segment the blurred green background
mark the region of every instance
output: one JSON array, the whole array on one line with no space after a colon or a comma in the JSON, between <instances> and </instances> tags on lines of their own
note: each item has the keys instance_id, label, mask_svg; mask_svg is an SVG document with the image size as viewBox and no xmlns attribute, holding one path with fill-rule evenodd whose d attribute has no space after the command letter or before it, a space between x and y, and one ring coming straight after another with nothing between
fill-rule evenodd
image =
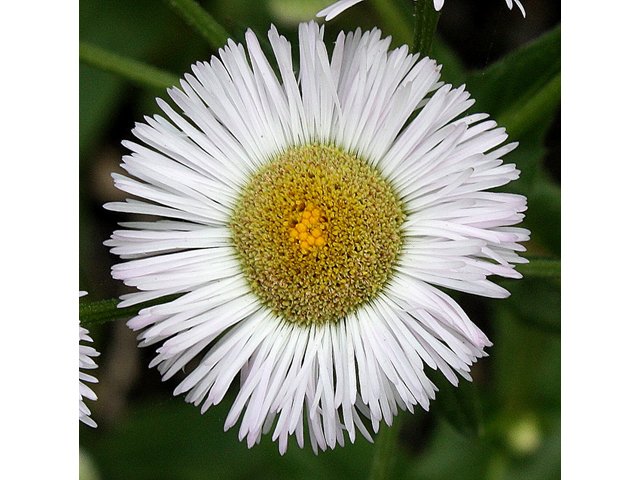
<instances>
[{"instance_id":1,"label":"blurred green background","mask_svg":"<svg viewBox=\"0 0 640 480\"><path fill-rule=\"evenodd\" d=\"M560 479L560 276L526 275L522 281L497 280L513 294L505 301L452 293L472 319L486 332L495 345L472 369L473 385L463 381L459 389L450 388L437 373L431 376L442 389L429 412L401 413L393 427L399 438L397 456L389 479ZM376 446L359 437L354 444L316 455L307 447L301 451L292 440L285 456L280 456L269 435L251 450L237 440L237 426L224 434L222 426L232 400L231 396L202 416L197 408L171 395L179 377L162 384L159 373L146 367L154 355L153 347L140 350L124 319L90 328L99 352L96 390L98 402L86 402L99 426L95 430L80 424L81 478L94 479L368 479ZM508 186L508 190L528 195L529 203L525 225L533 231L527 254L531 258L560 259L560 124L559 95L546 95L560 79L559 2L523 0L528 16L524 20L517 9L509 11L502 0L446 0L432 56L443 65L442 78L456 86L464 83L477 101L472 110L488 112L521 144L507 159L522 169L521 179ZM90 65L80 63L80 248L79 259L80 289L90 292L83 302L115 298L127 290L109 277L110 266L117 261L102 244L123 217L102 209L103 203L124 198L112 185L110 173L119 169L122 139L132 139L131 128L146 115L159 112L154 97L168 98L163 89L136 84ZM194 61L209 59L212 49L162 0L80 0L80 40L141 61L180 77ZM200 2L238 42L248 27L264 36L272 22L295 44L297 23L309 20L331 0L221 0ZM327 24L325 37L329 45L339 31L377 26L398 45L411 41L413 1L396 0L403 22L382 13L380 0L366 0Z\"/></svg>"}]
</instances>

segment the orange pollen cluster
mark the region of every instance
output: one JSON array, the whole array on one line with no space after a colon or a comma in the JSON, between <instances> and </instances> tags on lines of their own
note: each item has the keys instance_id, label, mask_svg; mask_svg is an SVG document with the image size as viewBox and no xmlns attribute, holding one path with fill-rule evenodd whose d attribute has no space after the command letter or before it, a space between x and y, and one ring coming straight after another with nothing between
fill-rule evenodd
<instances>
[{"instance_id":1,"label":"orange pollen cluster","mask_svg":"<svg viewBox=\"0 0 640 480\"><path fill-rule=\"evenodd\" d=\"M290 241L297 242L303 254L307 254L312 248L323 248L326 244L325 227L326 221L322 211L311 203L307 203L303 211L298 212L297 218L292 219L290 223L291 228L289 229Z\"/></svg>"}]
</instances>

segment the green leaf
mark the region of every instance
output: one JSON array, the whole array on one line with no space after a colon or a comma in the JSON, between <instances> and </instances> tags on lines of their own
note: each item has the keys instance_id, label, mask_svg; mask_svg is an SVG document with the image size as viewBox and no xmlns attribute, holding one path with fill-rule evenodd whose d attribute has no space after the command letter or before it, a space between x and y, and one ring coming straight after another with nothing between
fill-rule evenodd
<instances>
[{"instance_id":1,"label":"green leaf","mask_svg":"<svg viewBox=\"0 0 640 480\"><path fill-rule=\"evenodd\" d=\"M540 322L546 322L551 326L559 321L559 289L547 280L535 279L530 280L524 279L505 285L512 293L511 297L492 304L494 313L492 324L494 330L491 336L494 346L490 349L493 372L491 391L496 409L499 413L532 411L542 413L560 405L560 336L549 328L540 328Z\"/></svg>"},{"instance_id":2,"label":"green leaf","mask_svg":"<svg viewBox=\"0 0 640 480\"><path fill-rule=\"evenodd\" d=\"M142 62L120 55L89 43L81 41L79 45L80 60L88 64L99 68L105 71L113 73L123 78L147 87L162 89L179 84L179 77Z\"/></svg>"},{"instance_id":3,"label":"green leaf","mask_svg":"<svg viewBox=\"0 0 640 480\"><path fill-rule=\"evenodd\" d=\"M433 431L431 441L422 454L410 465L408 474L406 478L412 480L477 480L485 478L482 474L491 455L491 450L487 443L460 435L449 422L437 422Z\"/></svg>"},{"instance_id":4,"label":"green leaf","mask_svg":"<svg viewBox=\"0 0 640 480\"><path fill-rule=\"evenodd\" d=\"M556 256L560 256L561 250L561 196L560 187L546 178L542 177L535 178L529 190L522 192L527 194L528 200L528 209L526 218L523 225L531 230L531 242L534 248L541 247L547 251L542 253L549 253ZM520 165L517 159L515 164Z\"/></svg>"},{"instance_id":5,"label":"green leaf","mask_svg":"<svg viewBox=\"0 0 640 480\"><path fill-rule=\"evenodd\" d=\"M559 73L536 91L522 99L517 103L513 103L497 117L498 124L506 127L510 135L514 139L520 138L538 122L549 118L554 114L560 102L561 84L560 73Z\"/></svg>"},{"instance_id":6,"label":"green leaf","mask_svg":"<svg viewBox=\"0 0 640 480\"><path fill-rule=\"evenodd\" d=\"M401 425L402 413L394 419L393 423L390 427L385 424L381 425L380 429L374 440L374 451L369 480L385 480L390 478L394 478L394 468L398 458L399 448L399 434Z\"/></svg>"},{"instance_id":7,"label":"green leaf","mask_svg":"<svg viewBox=\"0 0 640 480\"><path fill-rule=\"evenodd\" d=\"M441 77L442 81L449 83L456 87L464 83L466 78L467 72L466 68L456 52L450 47L446 43L437 32L432 47L431 56L441 67Z\"/></svg>"},{"instance_id":8,"label":"green leaf","mask_svg":"<svg viewBox=\"0 0 640 480\"><path fill-rule=\"evenodd\" d=\"M197 33L208 42L212 49L216 50L226 45L229 35L223 27L198 3L194 0L165 0L185 21Z\"/></svg>"},{"instance_id":9,"label":"green leaf","mask_svg":"<svg viewBox=\"0 0 640 480\"><path fill-rule=\"evenodd\" d=\"M430 377L439 390L436 394L436 398L434 402L434 412L443 416L446 421L461 434L470 438L475 438L483 434L483 423L481 411L481 404L476 386L473 382L469 382L463 379L460 379L458 386L453 386L443 375L439 374Z\"/></svg>"},{"instance_id":10,"label":"green leaf","mask_svg":"<svg viewBox=\"0 0 640 480\"><path fill-rule=\"evenodd\" d=\"M529 278L536 277L561 279L561 264L559 260L553 259L535 258L537 259L530 259L530 263L518 265L516 269L526 277Z\"/></svg>"},{"instance_id":11,"label":"green leaf","mask_svg":"<svg viewBox=\"0 0 640 480\"><path fill-rule=\"evenodd\" d=\"M331 0L265 0L268 8L277 24L283 24L296 25L303 22L307 22L315 17L317 13L331 4Z\"/></svg>"},{"instance_id":12,"label":"green leaf","mask_svg":"<svg viewBox=\"0 0 640 480\"><path fill-rule=\"evenodd\" d=\"M504 281L500 283L511 292L511 296L503 301L504 306L509 307L515 314L518 321L542 331L556 335L560 335L561 325L560 312L561 298L559 277L552 281L534 277L523 271L524 279L516 281Z\"/></svg>"},{"instance_id":13,"label":"green leaf","mask_svg":"<svg viewBox=\"0 0 640 480\"><path fill-rule=\"evenodd\" d=\"M103 323L108 321L121 319L127 317L132 317L136 315L139 309L139 306L130 307L125 309L118 309L117 305L120 301L116 299L86 303L81 303L79 309L80 324L86 327Z\"/></svg>"},{"instance_id":14,"label":"green leaf","mask_svg":"<svg viewBox=\"0 0 640 480\"><path fill-rule=\"evenodd\" d=\"M141 61L150 61L156 49L161 48L164 34L172 17L170 9L158 8L157 0L141 0L133 2L128 0L92 1L87 0L80 2L79 17L79 36L81 40ZM89 154L104 138L110 124L125 98L127 83L124 79L81 63L79 74L79 135L81 161L87 160Z\"/></svg>"},{"instance_id":15,"label":"green leaf","mask_svg":"<svg viewBox=\"0 0 640 480\"><path fill-rule=\"evenodd\" d=\"M487 112L494 118L499 119L501 126L505 126L512 139L519 140L532 130L548 122L558 108L560 96L560 25L532 43L514 52L481 71L471 73L467 79L467 87L477 102L473 110Z\"/></svg>"},{"instance_id":16,"label":"green leaf","mask_svg":"<svg viewBox=\"0 0 640 480\"><path fill-rule=\"evenodd\" d=\"M399 2L396 0L370 0L379 18L385 24L385 30L390 33L395 41L401 44L410 44L413 36L413 22L414 24L413 13L407 8L407 2Z\"/></svg>"},{"instance_id":17,"label":"green leaf","mask_svg":"<svg viewBox=\"0 0 640 480\"><path fill-rule=\"evenodd\" d=\"M119 299L104 300L92 302L80 303L79 312L80 323L86 327L124 318L130 318L136 315L143 308L168 302L178 297L177 296L166 297L124 308L118 308Z\"/></svg>"}]
</instances>

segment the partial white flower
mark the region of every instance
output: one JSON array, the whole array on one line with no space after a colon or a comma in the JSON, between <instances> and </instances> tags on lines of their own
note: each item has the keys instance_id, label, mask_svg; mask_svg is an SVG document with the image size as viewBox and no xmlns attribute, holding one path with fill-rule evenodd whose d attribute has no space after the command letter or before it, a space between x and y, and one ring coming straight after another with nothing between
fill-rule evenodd
<instances>
[{"instance_id":1,"label":"partial white flower","mask_svg":"<svg viewBox=\"0 0 640 480\"><path fill-rule=\"evenodd\" d=\"M96 378L81 371L83 369L96 369L97 365L91 357L95 357L100 354L94 348L80 343L81 342L92 342L91 338L88 334L88 330L80 326L79 328L79 420L88 425L95 428L97 425L95 421L90 418L90 411L84 402L85 398L93 401L97 400L97 395L83 382L98 383ZM79 297L85 296L88 292L80 291Z\"/></svg>"},{"instance_id":2,"label":"partial white flower","mask_svg":"<svg viewBox=\"0 0 640 480\"><path fill-rule=\"evenodd\" d=\"M344 11L354 5L361 2L363 0L340 0L317 13L317 17L326 17L327 21L331 20ZM519 0L505 0L509 9L512 9L514 2L518 7L524 17L527 17L523 6ZM439 12L444 4L444 0L434 0L434 9Z\"/></svg>"},{"instance_id":3,"label":"partial white flower","mask_svg":"<svg viewBox=\"0 0 640 480\"><path fill-rule=\"evenodd\" d=\"M522 220L527 201L523 196L488 191L516 179L520 172L501 158L517 146L505 143L508 134L485 114L462 115L473 103L464 87L454 88L439 81L440 69L433 60L410 54L407 46L389 51L390 38L383 39L379 30L340 33L329 56L320 27L313 22L299 26L299 74L295 72L290 43L272 27L268 36L278 68L274 72L253 31L246 34L246 47L231 42L207 63L197 63L170 95L181 113L159 98L158 104L169 120L159 114L132 129L139 142L122 142L132 153L122 158L129 177L114 173L116 187L141 199L107 204L108 210L156 217L124 223L105 244L126 262L113 266L112 276L139 290L123 296L122 307L175 295L156 306L141 309L127 324L139 333L140 346L159 344L153 363L167 380L193 363L174 393L205 410L221 401L238 377L239 390L225 424L225 430L240 421L239 436L252 446L269 431L283 454L291 434L302 448L307 434L314 451L355 440L357 431L370 441L382 421L390 425L398 409L428 408L437 390L425 371L438 369L455 386L459 376L471 381L470 367L491 343L441 287L502 299L509 293L486 278L491 275L520 278L512 264L527 262L517 255L530 232L514 226Z\"/></svg>"}]
</instances>

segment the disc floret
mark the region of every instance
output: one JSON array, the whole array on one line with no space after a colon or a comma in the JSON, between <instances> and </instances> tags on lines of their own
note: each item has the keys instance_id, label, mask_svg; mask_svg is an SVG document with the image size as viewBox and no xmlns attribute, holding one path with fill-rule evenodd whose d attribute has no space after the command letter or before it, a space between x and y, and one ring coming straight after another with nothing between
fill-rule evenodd
<instances>
[{"instance_id":1,"label":"disc floret","mask_svg":"<svg viewBox=\"0 0 640 480\"><path fill-rule=\"evenodd\" d=\"M355 156L331 146L314 144L294 147L273 159L252 176L235 208L231 223L233 238L245 274L253 290L267 306L280 316L297 324L319 324L339 321L359 305L372 299L387 282L402 245L401 228L404 217L401 206L391 187L374 168Z\"/></svg>"}]
</instances>

